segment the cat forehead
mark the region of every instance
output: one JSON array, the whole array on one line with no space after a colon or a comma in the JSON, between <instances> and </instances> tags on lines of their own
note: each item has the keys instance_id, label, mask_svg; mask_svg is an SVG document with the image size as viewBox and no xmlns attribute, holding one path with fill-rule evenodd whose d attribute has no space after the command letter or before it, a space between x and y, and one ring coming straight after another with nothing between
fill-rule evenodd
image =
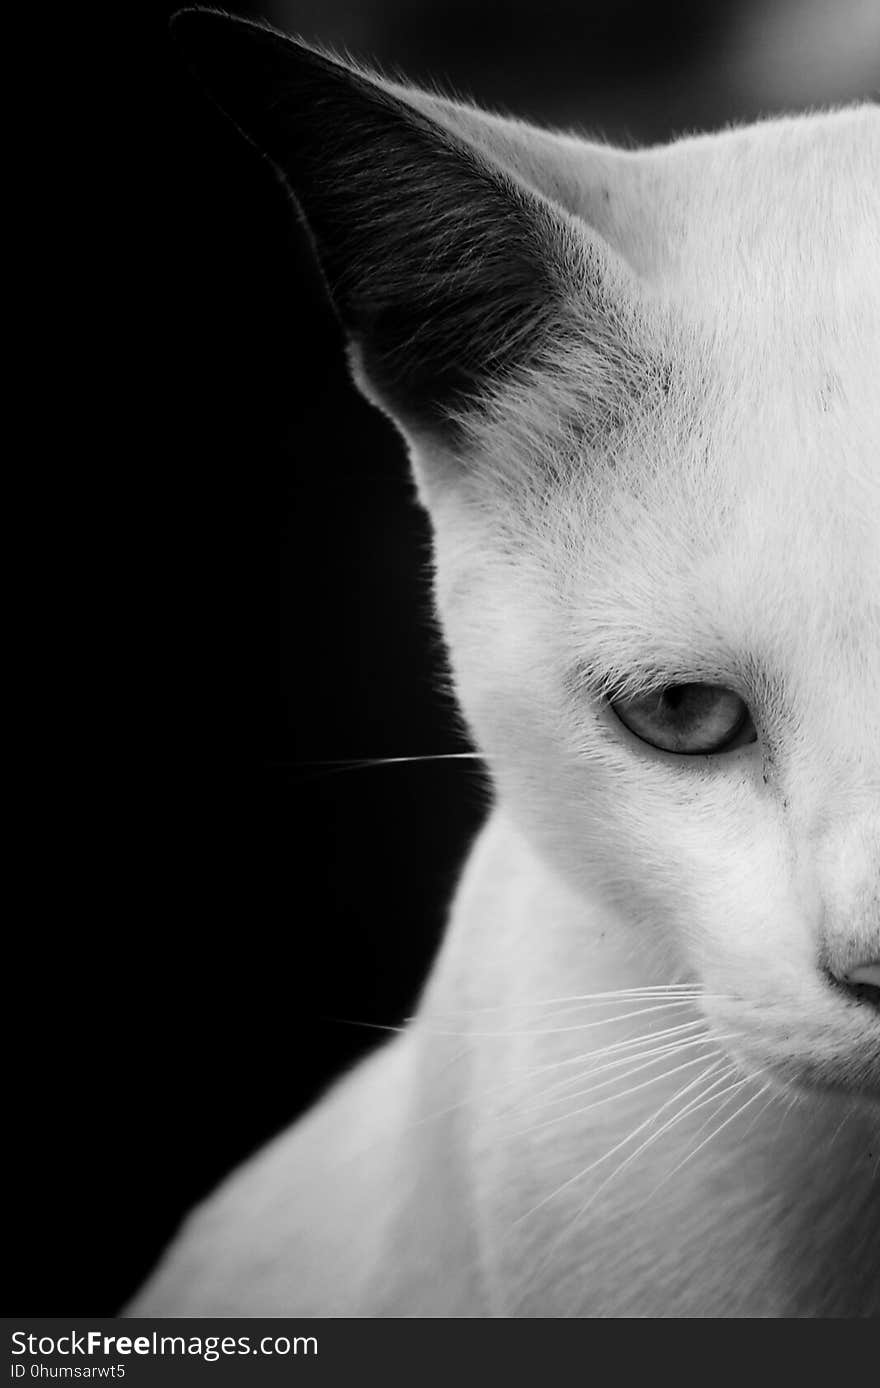
<instances>
[{"instance_id":1,"label":"cat forehead","mask_svg":"<svg viewBox=\"0 0 880 1388\"><path fill-rule=\"evenodd\" d=\"M662 512L683 512L683 490L702 513L732 516L734 497L751 501L749 533L757 536L755 500L761 496L765 526L807 534L834 515L859 516L879 542L880 421L880 112L867 106L819 115L776 120L617 157L600 178L607 196L590 195L591 214L605 217L600 230L638 272L636 349L647 361L647 388L625 413L620 430L598 435L598 456L590 456L589 402L581 395L586 361L571 344L556 356L553 371L530 393L520 381L491 419L491 428L509 428L511 451L529 458L539 452L542 427L555 460L567 450L575 469L598 471L600 490L646 492Z\"/></svg>"},{"instance_id":2,"label":"cat forehead","mask_svg":"<svg viewBox=\"0 0 880 1388\"><path fill-rule=\"evenodd\" d=\"M880 340L863 303L851 312L839 304L781 321L767 329L754 312L749 324L727 321L666 335L660 355L670 363L675 385L637 407L618 432L595 441L575 428L557 433L554 422L565 416L563 375L534 387L534 394L510 391L482 440L491 475L516 481L506 494L504 541L539 555L538 572L569 592L574 625L588 632L609 632L615 660L621 653L621 630L633 636L627 660L638 668L656 639L658 660L716 652L719 669L733 651L744 657L767 653L767 668L790 674L803 664L804 684L828 661L866 685L880 677L880 395L875 384ZM578 366L567 363L570 381Z\"/></svg>"},{"instance_id":3,"label":"cat forehead","mask_svg":"<svg viewBox=\"0 0 880 1388\"><path fill-rule=\"evenodd\" d=\"M717 133L681 139L669 145L632 152L607 151L596 166L595 149L580 154L581 210L647 279L686 290L696 279L700 296L711 300L738 285L760 291L763 277L772 266L789 283L799 276L813 277L818 285L824 272L839 287L860 277L866 256L877 258L880 229L880 110L866 105L827 113L770 120ZM876 294L876 278L864 288Z\"/></svg>"},{"instance_id":4,"label":"cat forehead","mask_svg":"<svg viewBox=\"0 0 880 1388\"><path fill-rule=\"evenodd\" d=\"M633 413L632 423L643 432L651 430L651 417L698 412L735 440L749 423L754 427L751 456L777 455L776 471L795 456L791 428L793 416L802 458L846 452L857 469L875 473L880 461L880 431L875 380L880 359L880 111L868 105L827 113L773 120L631 153L567 140L569 204L633 268L634 327L628 349L645 358L649 388ZM526 453L535 448L543 423L553 418L570 434L592 403L583 393L590 345L585 336L580 357L576 337L559 355L551 353L543 380L518 378L490 419L490 430L521 432ZM817 427L825 415L833 429ZM833 487L833 465L824 473ZM553 410L543 407L550 393Z\"/></svg>"},{"instance_id":5,"label":"cat forehead","mask_svg":"<svg viewBox=\"0 0 880 1388\"><path fill-rule=\"evenodd\" d=\"M726 397L702 402L691 417L637 430L626 454L601 466L595 484L584 470L565 500L574 541L568 551L581 553L583 578L598 591L636 594L636 605L659 611L656 595L665 592L678 621L692 621L700 611L712 624L730 632L764 613L772 629L788 628L795 645L813 630L827 640L871 645L875 671L880 654L880 392L844 373L827 387L807 370L803 381L784 381L768 370L761 392L759 370L747 391L735 380L726 382Z\"/></svg>"}]
</instances>

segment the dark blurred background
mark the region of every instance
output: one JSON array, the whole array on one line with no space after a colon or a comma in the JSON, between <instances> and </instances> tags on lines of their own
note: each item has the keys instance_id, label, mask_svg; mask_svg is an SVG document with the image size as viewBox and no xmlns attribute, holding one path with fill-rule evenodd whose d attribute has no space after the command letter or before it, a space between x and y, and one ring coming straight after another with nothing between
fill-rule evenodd
<instances>
[{"instance_id":1,"label":"dark blurred background","mask_svg":"<svg viewBox=\"0 0 880 1388\"><path fill-rule=\"evenodd\" d=\"M442 929L446 903L489 794L478 770L465 761L353 766L362 759L416 756L466 750L442 684L443 656L431 622L427 525L415 505L401 445L392 427L355 394L306 241L273 174L181 72L164 34L173 5L155 6L157 160L142 190L156 228L148 266L132 257L119 293L159 268L156 340L135 320L128 352L144 374L140 408L126 423L108 536L102 523L70 562L98 572L99 609L83 615L99 635L74 671L108 746L101 781L81 756L76 787L58 762L65 816L39 824L51 851L43 869L63 906L12 948L9 1008L16 1040L16 1092L24 1097L12 1144L20 1163L9 1223L15 1314L111 1314L134 1291L187 1208L240 1160L287 1123L339 1072L411 1011ZM280 0L225 6L521 116L643 143L770 112L870 96L880 48L880 9L874 0L690 0L679 3L464 0ZM145 435L150 455L136 465L127 448ZM75 809L87 785L90 809Z\"/></svg>"}]
</instances>

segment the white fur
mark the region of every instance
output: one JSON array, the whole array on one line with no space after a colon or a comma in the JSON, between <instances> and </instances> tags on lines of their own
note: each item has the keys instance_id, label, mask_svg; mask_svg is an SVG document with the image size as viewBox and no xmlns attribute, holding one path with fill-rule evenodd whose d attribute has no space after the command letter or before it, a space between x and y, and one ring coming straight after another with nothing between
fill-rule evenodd
<instances>
[{"instance_id":1,"label":"white fur","mask_svg":"<svg viewBox=\"0 0 880 1388\"><path fill-rule=\"evenodd\" d=\"M634 153L605 149L409 93L558 207L618 264L619 315L653 359L672 364L667 394L652 379L628 409L580 429L596 368L562 345L465 423L466 443L452 450L410 433L414 470L435 527L437 598L461 704L493 776L498 804L462 879L445 944L413 1024L194 1214L131 1314L676 1315L880 1315L880 1016L831 988L819 965L838 973L880 957L880 115L871 107L778 120ZM701 1072L696 1065L626 1096L638 1075L612 1089L609 1103L547 1106L548 1087L578 1053L704 1017L745 1080L702 1148L708 1108L698 1109L613 1176L661 1105ZM634 689L660 673L730 686L753 708L760 742L721 757L674 760L637 743L616 724L601 695L612 678ZM690 980L705 996L676 1008L574 1031L631 1009L538 1002ZM698 1045L669 1059L668 1070L701 1054Z\"/></svg>"}]
</instances>

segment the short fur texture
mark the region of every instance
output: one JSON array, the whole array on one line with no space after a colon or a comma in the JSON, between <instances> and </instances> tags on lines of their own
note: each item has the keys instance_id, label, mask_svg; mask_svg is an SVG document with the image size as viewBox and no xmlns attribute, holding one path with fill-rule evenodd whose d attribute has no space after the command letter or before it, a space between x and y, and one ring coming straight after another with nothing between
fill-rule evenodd
<instances>
[{"instance_id":1,"label":"short fur texture","mask_svg":"<svg viewBox=\"0 0 880 1388\"><path fill-rule=\"evenodd\" d=\"M880 114L871 106L782 119L627 153L529 127L347 70L254 26L194 11L180 18L184 42L217 99L258 140L267 126L232 95L291 64L284 130L297 122L322 171L299 189L276 130L267 147L300 198L349 334L358 382L402 427L434 529L437 602L462 708L493 777L496 806L463 874L444 946L413 1023L193 1214L131 1315L878 1316L880 1308L880 423ZM723 756L675 757L640 743L615 720L606 698L681 681L723 684L748 702L759 740ZM309 115L326 80L350 109L345 139ZM407 226L408 253L386 262L391 215ZM517 277L541 245L543 268L532 283ZM417 341L418 368L400 366L407 341ZM383 171L392 168L393 205L383 202ZM424 199L440 199L443 237Z\"/></svg>"}]
</instances>

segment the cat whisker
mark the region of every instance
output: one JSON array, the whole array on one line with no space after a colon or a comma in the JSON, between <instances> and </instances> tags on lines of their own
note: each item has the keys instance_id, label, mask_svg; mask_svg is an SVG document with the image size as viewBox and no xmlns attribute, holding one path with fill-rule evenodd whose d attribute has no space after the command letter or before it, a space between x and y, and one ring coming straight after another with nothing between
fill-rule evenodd
<instances>
[{"instance_id":1,"label":"cat whisker","mask_svg":"<svg viewBox=\"0 0 880 1388\"><path fill-rule=\"evenodd\" d=\"M783 1090L779 1097L785 1096L786 1101L782 1108L780 1119L773 1137L772 1148L774 1153L788 1116L797 1103L797 1096L795 1092L790 1090Z\"/></svg>"},{"instance_id":2,"label":"cat whisker","mask_svg":"<svg viewBox=\"0 0 880 1388\"><path fill-rule=\"evenodd\" d=\"M579 1059L581 1063L577 1070L551 1080L540 1091L543 1096L560 1095L554 1102L575 1097L571 1087L655 1056L672 1053L686 1043L715 1039L704 1024L696 1023L680 1030L672 1029L672 1034L659 1033L655 1036L648 1034L628 1042L586 1053ZM533 1070L526 1078L539 1079L548 1070ZM560 1061L552 1068L559 1069L568 1065L568 1061ZM543 1097L540 1106L545 1106Z\"/></svg>"},{"instance_id":3,"label":"cat whisker","mask_svg":"<svg viewBox=\"0 0 880 1388\"><path fill-rule=\"evenodd\" d=\"M857 1105L851 1101L845 1110L840 1122L836 1127L829 1141L828 1145L829 1149L833 1146L836 1140L848 1121L856 1115L858 1111Z\"/></svg>"},{"instance_id":4,"label":"cat whisker","mask_svg":"<svg viewBox=\"0 0 880 1388\"><path fill-rule=\"evenodd\" d=\"M589 1104L550 1118L526 1128L512 1133L510 1137L517 1138L525 1136L558 1123L568 1122L574 1118L590 1112L608 1103L622 1100L658 1083L658 1079L667 1077L654 1075L638 1084L621 1091L616 1090ZM665 1051L662 1058L668 1055L676 1055L693 1047L711 1045L714 1038L706 1037L687 1043L682 1043ZM623 1077L617 1077L603 1082L595 1088L603 1088L610 1084L615 1084ZM645 1069L655 1062L651 1061L637 1067L632 1073ZM704 1054L687 1063L694 1064L707 1058ZM566 1095L564 1099L569 1100L578 1095ZM595 1092L589 1089L581 1093Z\"/></svg>"},{"instance_id":5,"label":"cat whisker","mask_svg":"<svg viewBox=\"0 0 880 1388\"><path fill-rule=\"evenodd\" d=\"M699 998L706 997L719 998L727 995L707 994L700 985L673 984L669 985L653 985L636 988L612 990L593 994L570 995L546 999L533 999L497 1004L476 1009L457 1009L442 1013L428 1014L435 1017L471 1016L500 1011L572 1004L611 1005L618 1001L650 1000L674 995L675 998Z\"/></svg>"},{"instance_id":6,"label":"cat whisker","mask_svg":"<svg viewBox=\"0 0 880 1388\"><path fill-rule=\"evenodd\" d=\"M645 1119L630 1133L599 1158L575 1173L513 1222L514 1228L520 1225L557 1197L564 1191L595 1169L623 1148L648 1126L652 1124L667 1107L677 1099L689 1091L716 1068L719 1062L717 1058L708 1069L665 1102L656 1112ZM690 1060L655 1078L654 1083L658 1083L687 1068L699 1063L707 1057L703 1056Z\"/></svg>"},{"instance_id":7,"label":"cat whisker","mask_svg":"<svg viewBox=\"0 0 880 1388\"><path fill-rule=\"evenodd\" d=\"M719 1094L710 1094L736 1067L730 1067L714 1080L709 1087L687 1104L655 1132L651 1134L609 1174L591 1194L589 1198L580 1208L564 1230L564 1236L570 1237L581 1220L604 1191L643 1153L686 1117L730 1092L741 1092L743 1086L749 1082L750 1076L740 1079ZM744 1104L712 1133L665 1177L635 1209L639 1210L650 1204L656 1196L657 1191L703 1147L763 1093L764 1088ZM714 1120L720 1110L716 1109L712 1116Z\"/></svg>"},{"instance_id":8,"label":"cat whisker","mask_svg":"<svg viewBox=\"0 0 880 1388\"><path fill-rule=\"evenodd\" d=\"M770 1088L769 1084L765 1084L742 1105L716 1128L701 1142L696 1146L660 1181L647 1198L647 1204L663 1186L741 1114L745 1111ZM752 1076L747 1076L736 1087L740 1090L751 1081ZM722 1105L722 1110L717 1110L714 1116L716 1118L726 1105Z\"/></svg>"},{"instance_id":9,"label":"cat whisker","mask_svg":"<svg viewBox=\"0 0 880 1388\"><path fill-rule=\"evenodd\" d=\"M751 1133L755 1126L762 1116L780 1097L780 1091L774 1086L769 1081L765 1087L769 1090L770 1096L766 1103L753 1117L744 1135L745 1138Z\"/></svg>"},{"instance_id":10,"label":"cat whisker","mask_svg":"<svg viewBox=\"0 0 880 1388\"><path fill-rule=\"evenodd\" d=\"M490 1031L440 1029L435 1027L424 1027L423 1034L437 1037L482 1038L550 1034L589 1029L600 1026L610 1026L623 1021L673 1008L685 1008L698 998L717 996L698 992L694 1000L679 998L664 1004L657 1004L571 1027L541 1029L537 1028L501 1029ZM477 1015L473 1013L428 1014L412 1014L398 1024L382 1023L343 1016L323 1015L322 1021L347 1026L381 1031L391 1034L400 1034L407 1030L411 1025L447 1016L465 1015ZM552 1062L546 1069L560 1063L576 1063L582 1057L574 1057L562 1062ZM687 1026L700 1025L705 1020L701 1018ZM499 1008L479 1009L478 1012L503 1010ZM635 1041L620 1044L635 1044ZM655 1033L659 1036L665 1033Z\"/></svg>"},{"instance_id":11,"label":"cat whisker","mask_svg":"<svg viewBox=\"0 0 880 1388\"><path fill-rule=\"evenodd\" d=\"M357 770L407 764L465 761L485 763L487 759L483 754L476 752L459 752L455 753L421 754L389 757L351 758L299 761L271 760L267 761L263 765L278 769L287 768L322 777Z\"/></svg>"},{"instance_id":12,"label":"cat whisker","mask_svg":"<svg viewBox=\"0 0 880 1388\"><path fill-rule=\"evenodd\" d=\"M669 1106L699 1085L724 1062L716 1059L695 1079L690 1081L662 1104L658 1109L604 1154L569 1178L513 1222L512 1229L520 1225L574 1184L595 1170L611 1157L623 1149L646 1128L651 1126ZM658 1132L639 1148L633 1156L619 1166L599 1187L565 1227L557 1233L538 1266L530 1272L529 1281L530 1286L552 1261L558 1248L564 1239L569 1237L595 1198L620 1171L658 1136ZM683 1111L677 1114L674 1121L678 1121L683 1115ZM668 1075L676 1073L675 1068Z\"/></svg>"},{"instance_id":13,"label":"cat whisker","mask_svg":"<svg viewBox=\"0 0 880 1388\"><path fill-rule=\"evenodd\" d=\"M711 1096L714 1101L722 1100L719 1105L707 1116L692 1137L692 1141L696 1142L702 1134L724 1111L735 1099L737 1095L749 1081L749 1076L743 1076L734 1062L726 1073L730 1077L736 1077L733 1083L719 1093Z\"/></svg>"},{"instance_id":14,"label":"cat whisker","mask_svg":"<svg viewBox=\"0 0 880 1388\"><path fill-rule=\"evenodd\" d=\"M325 1014L321 1017L321 1021L346 1026L384 1032L390 1034L401 1034L407 1030L406 1024L385 1024L359 1019ZM466 1033L448 1033L452 1035L466 1035Z\"/></svg>"},{"instance_id":15,"label":"cat whisker","mask_svg":"<svg viewBox=\"0 0 880 1388\"><path fill-rule=\"evenodd\" d=\"M640 1062L622 1073L613 1074L603 1080L571 1093L563 1093L550 1098L544 1097L538 1102L519 1109L521 1113L533 1112L592 1093L609 1085L617 1083L657 1063L668 1056L702 1044L710 1044L715 1038L707 1036L675 1042L650 1050L623 1057L592 1070L585 1070L565 1083L576 1083L587 1078L592 1079L599 1075L616 1070L634 1061Z\"/></svg>"},{"instance_id":16,"label":"cat whisker","mask_svg":"<svg viewBox=\"0 0 880 1388\"><path fill-rule=\"evenodd\" d=\"M734 1067L730 1067L717 1076L709 1085L686 1104L656 1130L648 1135L633 1152L627 1155L595 1189L562 1231L560 1238L570 1236L601 1194L634 1162L677 1124L706 1105L716 1102L721 1095L712 1093L733 1071ZM659 1117L662 1112L712 1073L723 1061L718 1060L697 1078L698 1079L679 1091L638 1128L602 1158L599 1164L622 1148L646 1127L650 1127ZM734 1087L739 1090L746 1081L738 1081ZM649 1203L653 1193L637 1209ZM720 1094L726 1094L728 1090L722 1090Z\"/></svg>"},{"instance_id":17,"label":"cat whisker","mask_svg":"<svg viewBox=\"0 0 880 1388\"><path fill-rule=\"evenodd\" d=\"M611 1018L606 1018L569 1026L544 1028L540 1027L516 1028L509 1028L494 1030L449 1030L430 1027L425 1029L428 1034L436 1036L504 1037L549 1035L582 1031L602 1026L608 1026L638 1017L661 1011L678 1008L686 1008L694 1006L689 999L661 1004L623 1013Z\"/></svg>"},{"instance_id":18,"label":"cat whisker","mask_svg":"<svg viewBox=\"0 0 880 1388\"><path fill-rule=\"evenodd\" d=\"M690 1022L653 1032L649 1032L561 1060L538 1066L518 1067L517 1072L501 1084L486 1093L474 1095L415 1119L409 1126L414 1128L436 1121L453 1113L477 1105L481 1105L494 1096L522 1083L523 1075L547 1073L575 1064L582 1065L590 1061L604 1061L604 1065L594 1065L573 1075L568 1075L551 1083L545 1091L548 1096L554 1089L577 1083L589 1074L595 1075L641 1058L649 1052L633 1054L633 1049L651 1042L664 1042L673 1037L682 1036L687 1039L689 1033L706 1024L702 1018ZM347 1018L334 1017L325 1019L341 1024L401 1034L406 1027ZM471 1048L465 1046L447 1061L447 1067L455 1064L467 1055ZM438 1033L469 1038L473 1033Z\"/></svg>"},{"instance_id":19,"label":"cat whisker","mask_svg":"<svg viewBox=\"0 0 880 1388\"><path fill-rule=\"evenodd\" d=\"M630 1048L665 1037L685 1034L681 1039L690 1040L688 1033L698 1027L707 1025L700 1020L655 1033L646 1033L608 1047L603 1047L575 1058L580 1062L592 1058L604 1060L605 1064L592 1066L554 1081L544 1091L545 1098L555 1090L583 1081L587 1076L595 1076L645 1058L653 1053L650 1049L633 1054ZM523 1075L547 1073L569 1063L568 1059L545 1066L518 1068L516 1073L499 1085L419 1118L411 1126L420 1126L472 1106L485 1106L487 1101L523 1082ZM678 1044L673 1041L656 1048L658 1055L672 1054ZM468 1055L468 1047L456 1053L447 1063L451 1065ZM607 1056L619 1053L625 1046L626 1054L618 1054L618 1059L608 1060ZM564 1094L557 1102L575 1096ZM548 1103L555 1102L547 1098Z\"/></svg>"},{"instance_id":20,"label":"cat whisker","mask_svg":"<svg viewBox=\"0 0 880 1388\"><path fill-rule=\"evenodd\" d=\"M714 1102L729 1091L725 1088L720 1094L712 1092L738 1070L732 1063L725 1067L706 1088L692 1098L658 1129L652 1133L630 1154L615 1169L592 1195L587 1203L578 1213L577 1220L603 1189L656 1141L678 1123L707 1104ZM716 1071L719 1064L723 1065L723 1059L719 1059L695 1081L681 1090L663 1105L638 1129L601 1160L605 1160L646 1126L650 1126L670 1104L690 1091L699 1081ZM738 1081L735 1087L740 1088L745 1081Z\"/></svg>"},{"instance_id":21,"label":"cat whisker","mask_svg":"<svg viewBox=\"0 0 880 1388\"><path fill-rule=\"evenodd\" d=\"M722 1073L713 1080L711 1085L699 1095L686 1104L677 1116L675 1122L681 1117L686 1117L696 1105L708 1096L716 1085L725 1083L726 1078L736 1073L736 1066L732 1062ZM714 1035L705 1039L704 1045L709 1041L727 1041L727 1035ZM703 1060L708 1059L708 1056L697 1056L697 1060ZM662 1076L657 1076L657 1081L662 1080L666 1077L663 1073ZM657 1135L661 1134L666 1130L666 1126L663 1126ZM675 1053L684 1047L676 1047L675 1051L669 1053ZM719 1051L715 1054L722 1057L723 1051ZM645 1146L650 1145L650 1141L645 1142ZM619 1098L623 1098L622 1094Z\"/></svg>"},{"instance_id":22,"label":"cat whisker","mask_svg":"<svg viewBox=\"0 0 880 1388\"><path fill-rule=\"evenodd\" d=\"M642 1033L637 1036L614 1042L596 1049L542 1064L523 1067L526 1073L536 1075L621 1053L649 1042L656 1042L695 1031L700 1028L707 1028L708 1024L705 1019L700 1018L656 1031ZM725 1035L733 1036L733 1032Z\"/></svg>"},{"instance_id":23,"label":"cat whisker","mask_svg":"<svg viewBox=\"0 0 880 1388\"><path fill-rule=\"evenodd\" d=\"M644 1010L648 1011L648 1005L653 1003L656 1007L697 1006L702 1000L718 998L722 995L708 994L701 990L694 990L690 993L677 992L668 997L656 992L628 997L616 995L595 999L561 999L539 1002L511 1004L490 1008L442 1013L418 1014L418 1020L440 1024L452 1024L458 1019L474 1018L497 1012L508 1012L515 1013L527 1010L533 1012L546 1009L547 1013L539 1019L543 1022L554 1021L572 1013L597 1012L619 1005L630 1006L645 1004ZM417 1020L414 1014L408 1021Z\"/></svg>"}]
</instances>

